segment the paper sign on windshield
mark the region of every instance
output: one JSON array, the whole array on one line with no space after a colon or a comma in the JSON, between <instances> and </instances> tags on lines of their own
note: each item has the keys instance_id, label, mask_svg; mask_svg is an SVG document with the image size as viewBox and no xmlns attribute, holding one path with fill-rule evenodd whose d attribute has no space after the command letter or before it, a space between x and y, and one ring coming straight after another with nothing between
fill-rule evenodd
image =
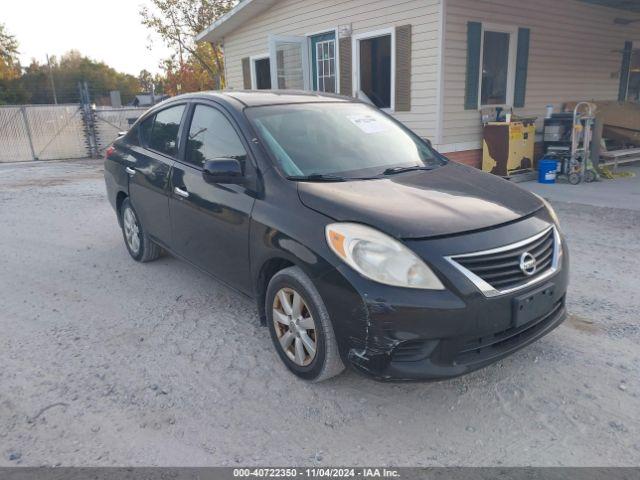
<instances>
[{"instance_id":1,"label":"paper sign on windshield","mask_svg":"<svg viewBox=\"0 0 640 480\"><path fill-rule=\"evenodd\" d=\"M373 134L382 132L387 131L388 127L386 124L379 119L371 115L351 115L347 117L350 121L364 132L368 134Z\"/></svg>"}]
</instances>

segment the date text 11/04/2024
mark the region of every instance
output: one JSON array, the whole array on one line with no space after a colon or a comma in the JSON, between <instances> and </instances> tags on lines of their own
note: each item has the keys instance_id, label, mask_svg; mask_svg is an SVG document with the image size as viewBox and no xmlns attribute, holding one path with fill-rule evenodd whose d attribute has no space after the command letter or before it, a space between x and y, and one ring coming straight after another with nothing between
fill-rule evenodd
<instances>
[{"instance_id":1,"label":"date text 11/04/2024","mask_svg":"<svg viewBox=\"0 0 640 480\"><path fill-rule=\"evenodd\" d=\"M234 469L233 474L234 478L250 477L275 478L362 478L366 479L371 478L399 478L400 474L397 470L382 468L302 468L258 468L250 469Z\"/></svg>"}]
</instances>

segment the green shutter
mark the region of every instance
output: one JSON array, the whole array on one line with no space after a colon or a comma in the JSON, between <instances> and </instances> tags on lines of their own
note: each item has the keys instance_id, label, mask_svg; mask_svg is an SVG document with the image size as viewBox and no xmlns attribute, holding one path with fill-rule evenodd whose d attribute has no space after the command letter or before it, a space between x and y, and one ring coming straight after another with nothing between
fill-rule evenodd
<instances>
[{"instance_id":1,"label":"green shutter","mask_svg":"<svg viewBox=\"0 0 640 480\"><path fill-rule=\"evenodd\" d=\"M530 29L526 28L520 28L518 32L517 54L515 82L514 103L513 107L524 107L525 105L527 78L530 40Z\"/></svg>"},{"instance_id":2,"label":"green shutter","mask_svg":"<svg viewBox=\"0 0 640 480\"><path fill-rule=\"evenodd\" d=\"M626 101L627 97L628 87L630 72L631 59L632 55L632 42L628 41L625 44L623 52L622 63L620 77L618 101L622 102Z\"/></svg>"},{"instance_id":3,"label":"green shutter","mask_svg":"<svg viewBox=\"0 0 640 480\"><path fill-rule=\"evenodd\" d=\"M478 22L468 22L467 27L467 56L466 79L465 110L478 110L478 98L480 74L480 57L482 28L482 24Z\"/></svg>"}]
</instances>

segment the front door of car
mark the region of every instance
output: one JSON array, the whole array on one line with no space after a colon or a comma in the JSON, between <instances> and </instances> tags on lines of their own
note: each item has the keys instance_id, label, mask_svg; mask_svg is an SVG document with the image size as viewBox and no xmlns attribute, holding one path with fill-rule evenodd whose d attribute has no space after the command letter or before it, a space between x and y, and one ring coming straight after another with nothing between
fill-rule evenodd
<instances>
[{"instance_id":1,"label":"front door of car","mask_svg":"<svg viewBox=\"0 0 640 480\"><path fill-rule=\"evenodd\" d=\"M171 195L169 205L172 224L173 248L178 254L237 289L247 293L251 291L249 256L249 232L250 216L254 203L254 198L243 184L208 183L202 175L205 161L223 158L239 160L246 175L253 167L247 154L248 148L231 119L221 110L210 105L198 104L192 107L192 115L186 136L184 158L174 164L171 176Z\"/></svg>"},{"instance_id":2,"label":"front door of car","mask_svg":"<svg viewBox=\"0 0 640 480\"><path fill-rule=\"evenodd\" d=\"M132 165L125 165L129 176L129 192L130 200L136 212L143 227L150 236L161 243L167 244L171 243L171 226L169 215L170 171L179 150L180 127L186 112L186 104L166 108L144 120L138 127L138 145L133 145L130 150L135 161Z\"/></svg>"}]
</instances>

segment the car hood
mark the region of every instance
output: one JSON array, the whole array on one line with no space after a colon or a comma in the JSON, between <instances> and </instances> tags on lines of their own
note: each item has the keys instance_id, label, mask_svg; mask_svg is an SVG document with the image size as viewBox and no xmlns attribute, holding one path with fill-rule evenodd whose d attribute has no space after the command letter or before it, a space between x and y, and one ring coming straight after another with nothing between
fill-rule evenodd
<instances>
[{"instance_id":1,"label":"car hood","mask_svg":"<svg viewBox=\"0 0 640 480\"><path fill-rule=\"evenodd\" d=\"M418 171L399 174L378 179L328 183L312 182L298 182L299 195L303 204L338 221L356 222L370 225L398 238L422 238L454 234L487 228L510 222L533 213L542 207L542 202L535 196L508 181L463 165L451 162L432 171Z\"/></svg>"}]
</instances>

